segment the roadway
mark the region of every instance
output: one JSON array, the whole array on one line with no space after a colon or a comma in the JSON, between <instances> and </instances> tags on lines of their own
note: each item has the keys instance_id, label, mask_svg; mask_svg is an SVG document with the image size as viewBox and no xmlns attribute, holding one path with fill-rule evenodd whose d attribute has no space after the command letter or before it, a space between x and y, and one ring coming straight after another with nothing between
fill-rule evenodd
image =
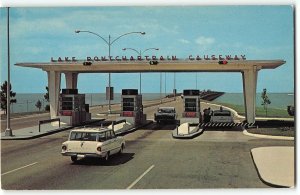
<instances>
[{"instance_id":1,"label":"roadway","mask_svg":"<svg viewBox=\"0 0 300 195\"><path fill-rule=\"evenodd\" d=\"M294 141L284 141L261 139L246 136L239 130L216 131L212 130L206 131L200 136L191 140L177 140L172 138L171 132L175 125L168 125L158 126L154 123L144 128L124 136L127 144L123 154L112 156L108 164L96 159L82 159L76 164L72 163L69 157L64 157L60 155L61 143L67 139L69 131L62 132L52 135L32 140L6 141L2 140L1 145L2 149L1 176L2 188L7 190L40 189L124 189L128 188L137 189L171 189L210 188L269 188L259 178L251 157L250 150L256 147L277 145L282 146L293 146Z\"/></svg>"},{"instance_id":2,"label":"roadway","mask_svg":"<svg viewBox=\"0 0 300 195\"><path fill-rule=\"evenodd\" d=\"M265 146L294 146L294 141L286 141L256 138L247 136L242 133L242 129L212 129L191 140L178 140L172 138L172 130L176 127L172 124L158 125L155 122L143 128L124 136L126 143L124 154L112 156L108 163L95 159L84 159L75 164L69 158L61 155L61 143L67 140L70 130L31 140L1 140L1 181L2 189L9 190L20 190L29 189L33 190L44 189L129 189L172 189L227 188L266 188L270 187L260 180L249 151L253 148ZM180 114L182 105L180 98L176 100L163 105L174 106ZM158 106L151 106L143 109L148 115L148 119L151 119ZM93 110L94 116L98 116Z\"/></svg>"},{"instance_id":3,"label":"roadway","mask_svg":"<svg viewBox=\"0 0 300 195\"><path fill-rule=\"evenodd\" d=\"M23 128L30 127L37 125L39 120L45 120L50 119L50 114L48 113L35 114L29 115L25 113L24 112L24 116L20 115L16 116L15 118L12 114L10 126L13 131L16 130ZM117 118L117 115L106 116L100 115L98 114L101 113L107 112L108 108L107 104L102 106L96 106L90 107L90 113L92 114L92 118L104 118L114 120ZM155 110L160 103L160 100L151 100L147 101L144 101L143 103L147 110L151 109L150 115L153 116L153 115L156 110ZM1 120L1 132L4 132L7 126L6 119L6 118L3 120ZM118 112L120 109L120 104L113 104L111 107L113 111L117 110ZM174 99L165 98L162 100L164 103L168 103ZM147 114L146 110L145 113Z\"/></svg>"}]
</instances>

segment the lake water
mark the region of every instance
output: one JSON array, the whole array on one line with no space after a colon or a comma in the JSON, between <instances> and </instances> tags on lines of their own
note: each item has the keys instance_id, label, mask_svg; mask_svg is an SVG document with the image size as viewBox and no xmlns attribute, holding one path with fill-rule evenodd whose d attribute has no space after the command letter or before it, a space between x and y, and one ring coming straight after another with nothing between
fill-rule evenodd
<instances>
[{"instance_id":1,"label":"lake water","mask_svg":"<svg viewBox=\"0 0 300 195\"><path fill-rule=\"evenodd\" d=\"M294 94L286 93L269 93L267 94L271 102L271 104L267 106L270 108L272 108L285 109L286 111L288 105L294 105ZM244 105L244 98L243 93L225 93L225 94L214 100L213 102L218 103L227 103L237 105ZM262 103L261 93L257 93L256 96L256 106L258 107L262 107L261 103Z\"/></svg>"},{"instance_id":2,"label":"lake water","mask_svg":"<svg viewBox=\"0 0 300 195\"><path fill-rule=\"evenodd\" d=\"M16 94L17 103L11 105L11 112L14 113L29 112L33 112L38 111L38 109L35 105L39 99L42 103L42 109L40 110L44 110L45 105L49 104L48 103L44 98L44 94L36 93L32 93L34 94ZM86 104L93 105L99 105L108 104L105 93L95 93L91 94L86 94L85 99ZM148 94L143 94L143 100L153 100L161 98L159 93L146 93ZM121 95L120 93L116 93L115 95L114 93L114 100L111 100L111 103L120 103L121 101ZM162 97L166 96L162 93Z\"/></svg>"},{"instance_id":3,"label":"lake water","mask_svg":"<svg viewBox=\"0 0 300 195\"><path fill-rule=\"evenodd\" d=\"M38 109L35 105L39 99L42 103L42 111L47 103L44 98L44 94L16 94L17 103L12 105L11 110L12 113L29 112L38 111ZM268 93L269 98L271 101L270 108L286 109L288 105L294 105L294 95L286 93ZM219 103L226 103L238 105L244 105L244 99L242 93L226 93L212 102ZM98 105L109 104L104 93L95 93L93 94L86 94L86 103L90 105ZM143 96L143 100L154 100L160 98L160 93L144 93ZM114 100L111 101L111 103L121 103L121 94L117 93L118 94L114 94ZM257 93L256 99L257 107L261 107L261 93ZM162 97L166 96L162 93Z\"/></svg>"}]
</instances>

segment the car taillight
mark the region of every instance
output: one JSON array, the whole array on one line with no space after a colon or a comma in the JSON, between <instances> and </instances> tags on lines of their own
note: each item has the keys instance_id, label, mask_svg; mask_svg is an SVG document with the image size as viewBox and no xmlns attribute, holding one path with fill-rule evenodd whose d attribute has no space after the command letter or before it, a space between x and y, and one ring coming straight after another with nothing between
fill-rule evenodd
<instances>
[{"instance_id":1,"label":"car taillight","mask_svg":"<svg viewBox=\"0 0 300 195\"><path fill-rule=\"evenodd\" d=\"M97 151L101 152L101 147L97 147Z\"/></svg>"},{"instance_id":2,"label":"car taillight","mask_svg":"<svg viewBox=\"0 0 300 195\"><path fill-rule=\"evenodd\" d=\"M63 145L62 148L62 150L67 150L67 146L65 145Z\"/></svg>"}]
</instances>

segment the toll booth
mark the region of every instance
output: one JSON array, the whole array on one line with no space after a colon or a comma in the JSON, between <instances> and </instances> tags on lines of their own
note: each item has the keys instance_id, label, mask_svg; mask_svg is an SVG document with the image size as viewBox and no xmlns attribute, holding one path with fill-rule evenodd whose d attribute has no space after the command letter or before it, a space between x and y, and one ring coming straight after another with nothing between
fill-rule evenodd
<instances>
[{"instance_id":1,"label":"toll booth","mask_svg":"<svg viewBox=\"0 0 300 195\"><path fill-rule=\"evenodd\" d=\"M91 113L89 113L89 104L85 104L85 94L78 94L78 89L62 89L62 92L59 97L59 112L58 116L62 122L66 123L68 125L77 125L83 123L83 122L91 120Z\"/></svg>"},{"instance_id":2,"label":"toll booth","mask_svg":"<svg viewBox=\"0 0 300 195\"><path fill-rule=\"evenodd\" d=\"M190 90L183 90L183 94L184 112L182 113L182 117L180 120L180 124L187 123L201 123L201 118L200 99L200 91L198 90L194 90L188 89Z\"/></svg>"},{"instance_id":3,"label":"toll booth","mask_svg":"<svg viewBox=\"0 0 300 195\"><path fill-rule=\"evenodd\" d=\"M146 116L147 115L143 114L142 95L139 95L137 89L122 89L121 102L121 112L119 120L125 119L126 121L135 126L138 125L143 124L146 120Z\"/></svg>"}]
</instances>

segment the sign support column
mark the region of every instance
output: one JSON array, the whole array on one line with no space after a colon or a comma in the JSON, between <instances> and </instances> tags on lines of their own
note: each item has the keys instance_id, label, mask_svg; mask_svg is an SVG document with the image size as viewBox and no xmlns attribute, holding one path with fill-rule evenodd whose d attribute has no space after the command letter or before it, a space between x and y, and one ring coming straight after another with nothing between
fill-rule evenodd
<instances>
[{"instance_id":1,"label":"sign support column","mask_svg":"<svg viewBox=\"0 0 300 195\"><path fill-rule=\"evenodd\" d=\"M49 98L50 110L50 115L51 119L57 118L58 115L59 103L60 86L61 82L61 73L56 71L47 71L48 77Z\"/></svg>"},{"instance_id":2,"label":"sign support column","mask_svg":"<svg viewBox=\"0 0 300 195\"><path fill-rule=\"evenodd\" d=\"M65 73L66 83L66 88L71 89L77 89L77 83L78 77L78 73L68 72Z\"/></svg>"},{"instance_id":3,"label":"sign support column","mask_svg":"<svg viewBox=\"0 0 300 195\"><path fill-rule=\"evenodd\" d=\"M255 119L256 113L255 114L256 102L256 97L257 77L257 72L258 74L257 66L253 66L253 69L245 70L242 72L243 82L244 99L245 109L246 119L248 123L255 123Z\"/></svg>"}]
</instances>

